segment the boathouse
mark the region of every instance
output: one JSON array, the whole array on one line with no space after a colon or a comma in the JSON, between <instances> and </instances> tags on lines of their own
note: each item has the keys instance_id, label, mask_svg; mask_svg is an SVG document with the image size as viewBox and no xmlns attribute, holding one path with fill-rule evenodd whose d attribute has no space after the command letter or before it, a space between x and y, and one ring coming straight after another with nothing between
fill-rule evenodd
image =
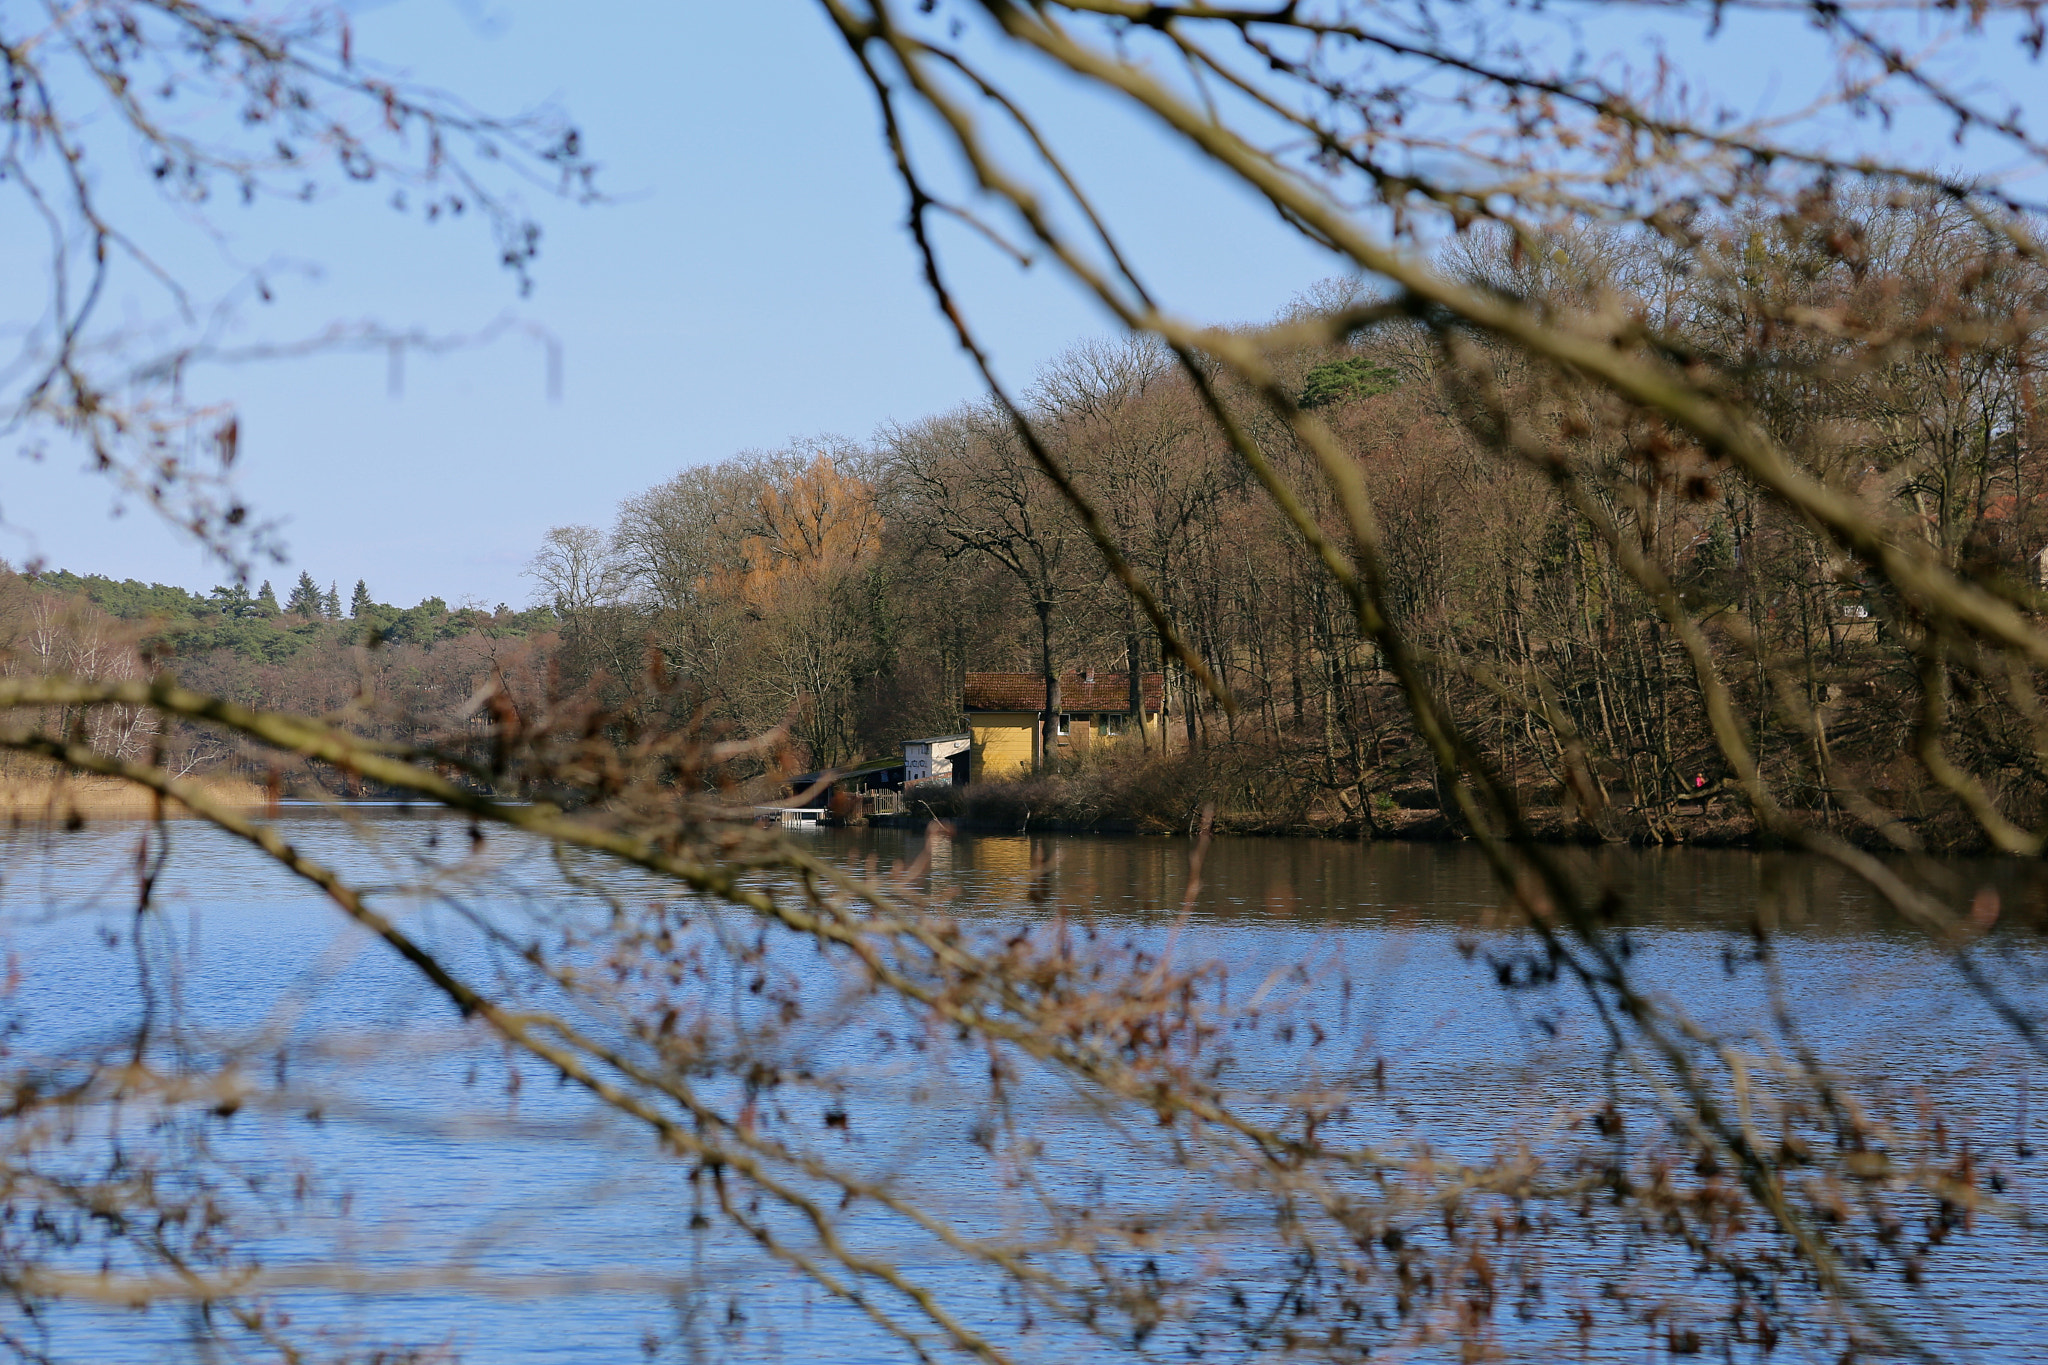
<instances>
[{"instance_id":1,"label":"boathouse","mask_svg":"<svg viewBox=\"0 0 2048 1365\"><path fill-rule=\"evenodd\" d=\"M1084 670L1062 674L1055 691L1052 759L1082 756L1099 746L1135 742L1158 747L1166 734L1164 677L1160 672L1140 674L1134 688L1129 674ZM966 673L961 706L968 719L971 780L979 781L1027 775L1039 768L1047 700L1046 680L1037 673Z\"/></svg>"}]
</instances>

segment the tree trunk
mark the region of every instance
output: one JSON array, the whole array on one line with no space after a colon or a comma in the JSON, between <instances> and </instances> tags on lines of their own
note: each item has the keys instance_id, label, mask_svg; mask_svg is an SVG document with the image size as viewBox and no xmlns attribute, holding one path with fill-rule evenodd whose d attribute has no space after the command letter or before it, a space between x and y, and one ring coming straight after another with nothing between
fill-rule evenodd
<instances>
[{"instance_id":1,"label":"tree trunk","mask_svg":"<svg viewBox=\"0 0 2048 1365\"><path fill-rule=\"evenodd\" d=\"M1130 723L1137 727L1141 750L1149 749L1149 741L1145 732L1141 682L1140 640L1135 619L1135 607L1128 607L1125 638L1127 670L1127 704Z\"/></svg>"},{"instance_id":2,"label":"tree trunk","mask_svg":"<svg viewBox=\"0 0 2048 1365\"><path fill-rule=\"evenodd\" d=\"M1036 769L1041 774L1050 771L1057 746L1057 728L1060 703L1059 683L1053 667L1050 618L1052 601L1042 598L1036 603L1041 639L1041 662L1045 691Z\"/></svg>"}]
</instances>

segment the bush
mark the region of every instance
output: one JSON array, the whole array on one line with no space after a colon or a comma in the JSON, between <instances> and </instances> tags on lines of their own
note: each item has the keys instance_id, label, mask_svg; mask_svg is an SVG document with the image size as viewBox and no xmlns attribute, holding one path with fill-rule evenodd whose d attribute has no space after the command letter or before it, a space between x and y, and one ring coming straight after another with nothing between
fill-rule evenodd
<instances>
[{"instance_id":1,"label":"bush","mask_svg":"<svg viewBox=\"0 0 2048 1365\"><path fill-rule=\"evenodd\" d=\"M1222 745L1164 756L1130 749L1064 763L1051 774L982 782L911 797L913 811L921 804L935 816L997 828L1053 828L1154 833L1188 832L1198 825L1204 806L1214 804L1220 824L1263 828L1298 825L1306 820L1309 797L1293 782L1274 783L1273 751L1269 746Z\"/></svg>"}]
</instances>

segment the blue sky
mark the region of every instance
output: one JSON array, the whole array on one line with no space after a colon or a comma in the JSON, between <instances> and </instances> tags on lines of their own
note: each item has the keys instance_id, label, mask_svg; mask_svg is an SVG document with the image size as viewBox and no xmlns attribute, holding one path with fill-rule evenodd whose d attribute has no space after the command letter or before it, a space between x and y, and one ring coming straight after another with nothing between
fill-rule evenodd
<instances>
[{"instance_id":1,"label":"blue sky","mask_svg":"<svg viewBox=\"0 0 2048 1365\"><path fill-rule=\"evenodd\" d=\"M685 466L826 431L863 437L888 417L913 417L969 398L979 386L927 301L902 225L903 199L880 149L875 113L844 52L810 0L755 0L745 6L403 2L366 13L357 44L489 108L516 108L549 96L571 109L600 162L611 203L582 209L533 199L548 229L533 296L521 301L480 229L403 220L370 196L218 215L249 258L317 261L319 279L287 279L279 305L252 318L251 334L295 336L338 318L462 334L509 315L541 326L562 345L564 390L550 402L542 348L517 336L469 353L407 362L401 395L391 396L382 355L341 356L238 369L217 380L243 409L242 489L260 514L283 516L293 564L344 588L363 576L380 599L410 603L427 594L520 604L531 591L520 570L552 524L608 521L615 503ZM1125 196L1146 227L1155 272L1213 317L1262 318L1332 268L1314 251L1275 233L1264 209L1188 174L1155 147L1131 159ZM203 587L220 579L219 567L144 511L110 519L108 492L61 457L8 465L3 510L12 527L0 549L8 558ZM1010 373L1021 380L1062 346L1105 327L1090 307L985 253L966 254L963 280Z\"/></svg>"},{"instance_id":2,"label":"blue sky","mask_svg":"<svg viewBox=\"0 0 2048 1365\"><path fill-rule=\"evenodd\" d=\"M290 337L342 319L461 334L506 316L545 330L562 346L564 389L550 400L543 349L518 334L466 353L410 360L394 397L382 355L336 356L233 370L210 381L243 410L242 490L261 514L281 517L292 563L269 574L282 585L304 567L322 583L366 578L378 598L524 603L532 593L520 570L550 525L607 521L616 502L686 466L827 431L862 437L887 418L911 418L969 398L979 386L930 306L901 226L903 199L881 152L872 104L812 0L630 5L610 0L401 0L361 9L357 48L496 110L557 98L585 131L612 202L584 209L532 200L548 230L532 296L522 301L477 227L420 225L384 210L381 195L337 196L315 207L274 206L217 215L241 259L316 263L317 274L289 276L277 305L252 316L244 336ZM1113 111L1078 95L1062 98L1058 118L1141 253L1147 275L1188 314L1219 321L1263 319L1336 266L1318 250L1275 227L1271 214ZM0 556L205 588L223 575L197 548L137 509L113 518L109 491L60 454L34 465L5 453ZM1022 381L1067 343L1107 330L1106 320L1071 292L982 250L954 253L964 290L1008 377ZM1709 67L1746 100L1770 100L1780 76L1748 50L1708 53ZM197 239L142 202L198 274L222 269Z\"/></svg>"}]
</instances>

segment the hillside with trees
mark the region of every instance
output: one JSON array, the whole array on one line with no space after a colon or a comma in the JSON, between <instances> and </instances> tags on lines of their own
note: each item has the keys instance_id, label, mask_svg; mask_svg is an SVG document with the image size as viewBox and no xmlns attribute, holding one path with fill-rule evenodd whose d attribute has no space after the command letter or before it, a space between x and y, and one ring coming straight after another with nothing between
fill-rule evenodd
<instances>
[{"instance_id":1,"label":"hillside with trees","mask_svg":"<svg viewBox=\"0 0 2048 1365\"><path fill-rule=\"evenodd\" d=\"M913 735L958 729L961 674L969 670L1165 669L1187 804L1209 798L1277 824L1373 825L1375 808L1438 804L1438 770L1378 649L1165 346L1141 340L1078 346L1041 372L1027 399L1034 430L1144 582L1190 654L1176 655L1111 572L1084 524L993 400L885 428L869 441L819 440L692 470L624 502L613 526L558 528L533 567L563 625L563 676L600 688L634 676L651 646L705 712L748 734L788 721L814 764L849 763ZM1673 838L1673 818L1727 783L1692 651L1712 655L1773 789L1808 818L1860 832L1900 821L1939 839L1972 837L1964 796L1910 776L1935 706L1934 742L2024 824L2048 815L2048 778L1990 695L1957 685L1934 703L1915 699L1931 665L1900 605L1797 516L1754 496L1714 457L1573 378L1470 334L1444 339L1338 280L1264 327L1239 333L1337 440L1375 511L1386 602L1435 693L1522 801L1589 837ZM1878 516L1903 520L1939 561L2027 611L2037 610L2048 515L2043 420L2031 396L2047 337L2048 275L2038 260L1997 248L1961 211L1922 197L1818 204L1805 218L1731 221L1715 235L1707 274L1678 271L1653 239L1621 233L1556 233L1537 248L1477 230L1443 252L1443 268L1496 296L1627 315L1702 356L1767 346L1786 363L1756 373L1742 399L1780 442ZM1295 487L1319 488L1313 454L1233 378L1206 380ZM1936 317L1979 340L1969 351L1907 348L1873 371L1847 372L1849 341ZM1347 539L1339 509L1328 495L1302 510L1331 544ZM1324 318L1367 317L1334 344L1297 341ZM1645 576L1702 622L1695 639L1676 629Z\"/></svg>"}]
</instances>

